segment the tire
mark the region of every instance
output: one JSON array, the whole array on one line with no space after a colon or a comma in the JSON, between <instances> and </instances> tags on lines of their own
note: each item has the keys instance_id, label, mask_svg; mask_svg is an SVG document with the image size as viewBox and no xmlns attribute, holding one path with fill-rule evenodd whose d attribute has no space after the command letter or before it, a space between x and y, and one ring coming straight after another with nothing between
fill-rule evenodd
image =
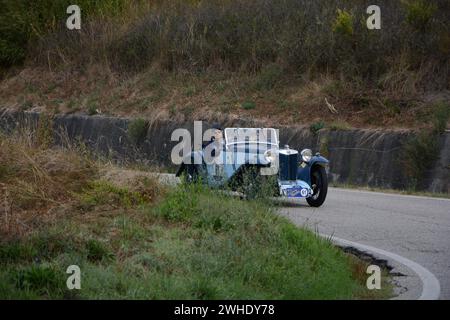
<instances>
[{"instance_id":1,"label":"tire","mask_svg":"<svg viewBox=\"0 0 450 320\"><path fill-rule=\"evenodd\" d=\"M326 172L324 167L320 166L314 166L311 172L311 185L313 188L313 195L305 200L308 204L313 207L319 207L323 204L325 200L327 195L328 185L328 180Z\"/></svg>"},{"instance_id":2,"label":"tire","mask_svg":"<svg viewBox=\"0 0 450 320\"><path fill-rule=\"evenodd\" d=\"M190 184L197 183L199 180L199 173L197 167L194 165L186 165L184 170L182 174L182 179L185 184Z\"/></svg>"}]
</instances>

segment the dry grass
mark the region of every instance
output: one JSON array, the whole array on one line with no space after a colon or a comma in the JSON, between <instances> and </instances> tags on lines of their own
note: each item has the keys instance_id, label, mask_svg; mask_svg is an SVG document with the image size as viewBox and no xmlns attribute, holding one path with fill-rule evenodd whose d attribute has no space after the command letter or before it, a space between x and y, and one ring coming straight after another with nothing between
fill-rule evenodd
<instances>
[{"instance_id":1,"label":"dry grass","mask_svg":"<svg viewBox=\"0 0 450 320\"><path fill-rule=\"evenodd\" d=\"M37 139L35 131L25 129L10 136L0 135L0 234L4 239L21 238L32 233L44 225L52 225L69 217L84 219L95 220L96 213L111 211L113 215L119 214L128 208L141 204L153 204L161 200L167 191L167 187L161 184L155 176L147 172L120 169L102 160L96 159L89 153L83 145L77 145L66 142L60 147L52 146ZM96 208L91 216L86 216L90 208ZM97 218L102 219L101 215Z\"/></svg>"},{"instance_id":2,"label":"dry grass","mask_svg":"<svg viewBox=\"0 0 450 320\"><path fill-rule=\"evenodd\" d=\"M19 74L0 83L0 105L7 106L21 110L46 111L52 113L83 113L141 117L148 120L169 119L180 121L253 118L268 124L306 124L318 121L347 123L351 127L381 127L404 128L423 127L424 117L430 114L431 106L437 101L450 101L450 92L442 90L439 94L422 91L417 87L417 74L413 72L397 74L384 78L377 89L362 82L350 81L331 75L325 75L313 80L293 78L287 75L283 76L274 88L262 90L258 88L259 78L243 73L228 72L219 74L214 71L197 75L188 73L175 74L156 68L131 77L122 78L108 69L108 66L92 65L86 72L70 71L53 72L40 68L26 68ZM255 107L247 110L241 106L250 101ZM336 109L336 114L329 109L328 103Z\"/></svg>"},{"instance_id":3,"label":"dry grass","mask_svg":"<svg viewBox=\"0 0 450 320\"><path fill-rule=\"evenodd\" d=\"M73 148L48 148L37 143L31 134L22 133L10 137L0 136L0 178L1 198L0 211L3 220L0 232L12 235L17 235L32 229L34 224L50 219L55 214L54 209L70 202L73 198L73 194L80 191L95 175L97 171L95 163L79 154L79 150Z\"/></svg>"}]
</instances>

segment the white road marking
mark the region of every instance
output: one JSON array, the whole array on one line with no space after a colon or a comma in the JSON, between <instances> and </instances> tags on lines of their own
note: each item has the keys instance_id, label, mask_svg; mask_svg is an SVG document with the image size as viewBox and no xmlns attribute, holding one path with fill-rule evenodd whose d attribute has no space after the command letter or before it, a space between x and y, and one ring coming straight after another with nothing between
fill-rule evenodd
<instances>
[{"instance_id":1,"label":"white road marking","mask_svg":"<svg viewBox=\"0 0 450 320\"><path fill-rule=\"evenodd\" d=\"M322 234L318 234L325 238L330 239L334 242L340 245L353 247L358 249L364 251L385 257L394 260L399 263L404 265L415 272L418 275L422 282L422 291L421 295L417 300L438 300L440 295L440 284L438 279L428 270L419 264L413 261L394 253L390 252L370 246L362 244L328 235Z\"/></svg>"},{"instance_id":2,"label":"white road marking","mask_svg":"<svg viewBox=\"0 0 450 320\"><path fill-rule=\"evenodd\" d=\"M329 189L334 189L345 192L362 193L362 194L377 195L387 196L394 197L403 197L415 199L430 200L446 201L450 201L450 199L448 198L433 197L425 196L409 195L398 193L386 193L375 191L362 190L352 189L348 189L332 187L329 187Z\"/></svg>"}]
</instances>

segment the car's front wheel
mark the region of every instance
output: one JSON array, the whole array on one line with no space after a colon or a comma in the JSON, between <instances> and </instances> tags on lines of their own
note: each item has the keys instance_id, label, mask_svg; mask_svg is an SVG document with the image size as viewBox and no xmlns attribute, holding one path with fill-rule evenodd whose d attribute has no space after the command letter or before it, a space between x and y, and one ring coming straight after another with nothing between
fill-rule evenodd
<instances>
[{"instance_id":1,"label":"car's front wheel","mask_svg":"<svg viewBox=\"0 0 450 320\"><path fill-rule=\"evenodd\" d=\"M324 202L326 198L328 187L328 181L326 172L324 167L320 166L317 166L312 169L311 176L311 186L313 190L313 195L305 200L309 205L313 207L320 207Z\"/></svg>"}]
</instances>

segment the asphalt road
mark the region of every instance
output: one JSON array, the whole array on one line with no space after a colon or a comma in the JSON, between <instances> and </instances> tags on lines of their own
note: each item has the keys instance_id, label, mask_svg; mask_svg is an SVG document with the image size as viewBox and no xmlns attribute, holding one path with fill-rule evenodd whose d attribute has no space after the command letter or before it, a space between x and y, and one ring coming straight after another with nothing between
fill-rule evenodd
<instances>
[{"instance_id":1,"label":"asphalt road","mask_svg":"<svg viewBox=\"0 0 450 320\"><path fill-rule=\"evenodd\" d=\"M440 299L450 299L450 199L444 199L402 195L334 188L330 188L324 205L319 208L310 208L304 200L290 200L284 203L280 213L290 219L299 226L305 226L320 233L329 235L385 250L407 258L422 265L435 275L441 284L441 292Z\"/></svg>"}]
</instances>

